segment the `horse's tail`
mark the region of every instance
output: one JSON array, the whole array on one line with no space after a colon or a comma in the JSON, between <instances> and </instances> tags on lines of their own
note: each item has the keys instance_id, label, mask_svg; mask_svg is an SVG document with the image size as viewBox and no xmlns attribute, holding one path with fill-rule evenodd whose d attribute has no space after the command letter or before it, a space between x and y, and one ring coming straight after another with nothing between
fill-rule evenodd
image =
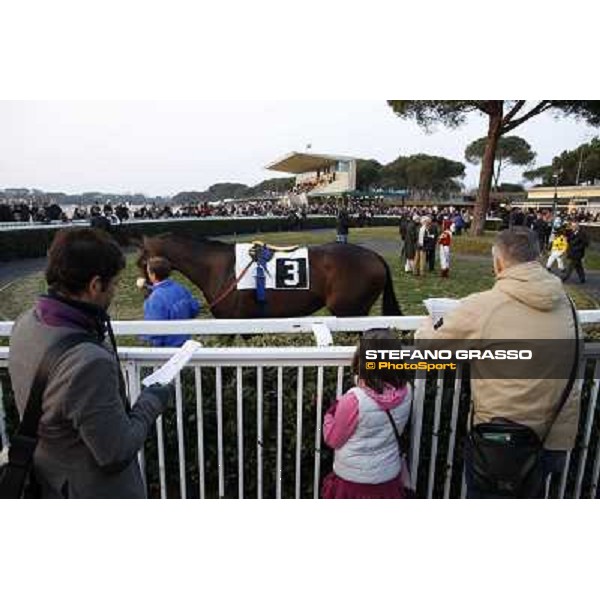
<instances>
[{"instance_id":1,"label":"horse's tail","mask_svg":"<svg viewBox=\"0 0 600 600\"><path fill-rule=\"evenodd\" d=\"M384 265L386 278L383 294L382 312L384 316L400 316L403 314L395 294L395 291L393 286L393 282L389 266L383 257L379 256Z\"/></svg>"}]
</instances>

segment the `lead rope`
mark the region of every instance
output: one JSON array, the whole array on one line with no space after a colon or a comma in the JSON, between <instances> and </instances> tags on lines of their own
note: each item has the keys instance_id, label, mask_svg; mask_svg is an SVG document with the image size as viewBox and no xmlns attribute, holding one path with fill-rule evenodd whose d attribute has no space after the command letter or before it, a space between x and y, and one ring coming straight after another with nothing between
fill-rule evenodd
<instances>
[{"instance_id":1,"label":"lead rope","mask_svg":"<svg viewBox=\"0 0 600 600\"><path fill-rule=\"evenodd\" d=\"M215 306L231 293L236 286L239 282L245 275L253 263L255 261L251 259L247 266L243 269L238 278L235 279L229 287L214 300L209 305L209 309L211 309Z\"/></svg>"}]
</instances>

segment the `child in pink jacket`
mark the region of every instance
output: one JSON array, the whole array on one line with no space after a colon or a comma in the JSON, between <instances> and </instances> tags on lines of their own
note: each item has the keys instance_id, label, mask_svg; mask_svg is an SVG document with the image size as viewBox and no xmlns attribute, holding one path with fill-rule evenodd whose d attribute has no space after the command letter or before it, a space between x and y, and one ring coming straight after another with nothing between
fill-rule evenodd
<instances>
[{"instance_id":1,"label":"child in pink jacket","mask_svg":"<svg viewBox=\"0 0 600 600\"><path fill-rule=\"evenodd\" d=\"M412 396L410 387L397 371L367 371L365 379L357 379L357 385L338 398L325 414L323 429L325 443L335 450L333 471L324 478L321 494L324 499L370 499L405 498L402 476L407 467L401 457L396 435L388 414L393 418L399 436L401 435L409 419ZM370 330L363 335L363 339L388 339L394 337L390 330ZM358 348L353 361L353 372L358 373L359 353Z\"/></svg>"}]
</instances>

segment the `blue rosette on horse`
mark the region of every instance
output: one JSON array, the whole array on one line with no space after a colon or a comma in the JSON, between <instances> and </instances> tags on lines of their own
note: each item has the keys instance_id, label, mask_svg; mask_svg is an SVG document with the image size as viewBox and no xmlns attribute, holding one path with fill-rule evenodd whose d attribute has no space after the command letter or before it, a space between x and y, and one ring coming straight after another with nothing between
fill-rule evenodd
<instances>
[{"instance_id":1,"label":"blue rosette on horse","mask_svg":"<svg viewBox=\"0 0 600 600\"><path fill-rule=\"evenodd\" d=\"M267 263L273 258L274 253L266 244L254 243L249 253L256 264L255 278L256 282L256 299L261 308L261 313L264 313L265 306L264 306L267 300L266 293L266 278L268 273L267 268Z\"/></svg>"}]
</instances>

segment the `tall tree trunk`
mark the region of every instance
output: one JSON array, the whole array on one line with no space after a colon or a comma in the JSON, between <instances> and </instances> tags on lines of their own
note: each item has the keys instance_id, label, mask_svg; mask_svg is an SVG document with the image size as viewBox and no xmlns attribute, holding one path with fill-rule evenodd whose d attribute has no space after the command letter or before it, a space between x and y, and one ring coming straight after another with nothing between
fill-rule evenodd
<instances>
[{"instance_id":1,"label":"tall tree trunk","mask_svg":"<svg viewBox=\"0 0 600 600\"><path fill-rule=\"evenodd\" d=\"M503 116L503 106L501 100L494 106L494 110L489 114L489 123L487 141L483 157L481 169L478 193L474 210L474 214L473 221L470 232L472 236L481 236L484 232L486 217L489 205L491 184L494 173L494 163L497 146L501 133L502 120Z\"/></svg>"}]
</instances>

